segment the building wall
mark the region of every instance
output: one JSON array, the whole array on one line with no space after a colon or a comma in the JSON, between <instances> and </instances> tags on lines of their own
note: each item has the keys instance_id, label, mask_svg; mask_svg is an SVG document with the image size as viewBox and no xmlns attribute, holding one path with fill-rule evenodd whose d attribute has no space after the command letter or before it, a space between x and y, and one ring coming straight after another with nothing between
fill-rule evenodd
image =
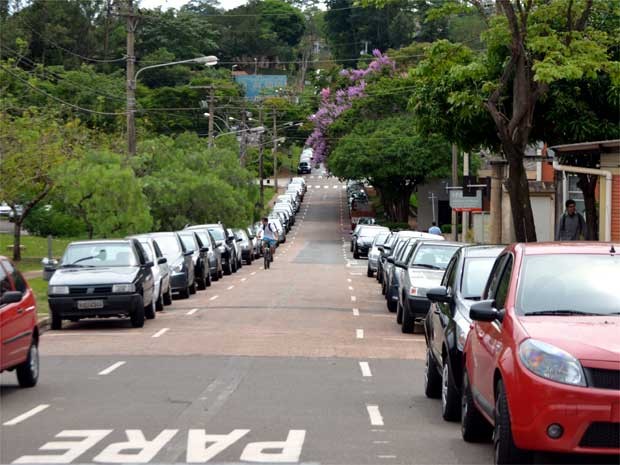
<instances>
[{"instance_id":1,"label":"building wall","mask_svg":"<svg viewBox=\"0 0 620 465\"><path fill-rule=\"evenodd\" d=\"M612 173L611 220L611 240L614 242L620 242L620 153L607 153L601 155L601 169L609 171ZM604 207L601 204L601 211L604 211ZM604 182L603 177L600 182Z\"/></svg>"}]
</instances>

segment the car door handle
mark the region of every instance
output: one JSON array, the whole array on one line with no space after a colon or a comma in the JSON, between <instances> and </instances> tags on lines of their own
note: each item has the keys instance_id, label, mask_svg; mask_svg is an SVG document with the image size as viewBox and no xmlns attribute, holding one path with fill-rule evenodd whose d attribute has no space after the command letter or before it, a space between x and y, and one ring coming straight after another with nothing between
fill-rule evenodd
<instances>
[{"instance_id":1,"label":"car door handle","mask_svg":"<svg viewBox=\"0 0 620 465\"><path fill-rule=\"evenodd\" d=\"M22 314L24 311L24 309L22 308L18 308L16 312L18 314Z\"/></svg>"},{"instance_id":2,"label":"car door handle","mask_svg":"<svg viewBox=\"0 0 620 465\"><path fill-rule=\"evenodd\" d=\"M439 315L441 313L440 310L435 308L433 311L433 313Z\"/></svg>"}]
</instances>

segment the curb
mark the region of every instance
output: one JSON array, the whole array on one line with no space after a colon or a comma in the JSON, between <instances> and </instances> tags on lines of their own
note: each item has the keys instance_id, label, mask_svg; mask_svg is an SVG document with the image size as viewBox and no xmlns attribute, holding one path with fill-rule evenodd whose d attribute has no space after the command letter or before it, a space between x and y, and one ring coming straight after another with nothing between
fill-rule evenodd
<instances>
[{"instance_id":1,"label":"curb","mask_svg":"<svg viewBox=\"0 0 620 465\"><path fill-rule=\"evenodd\" d=\"M49 317L45 317L38 320L39 334L42 334L50 329L51 324L51 320Z\"/></svg>"}]
</instances>

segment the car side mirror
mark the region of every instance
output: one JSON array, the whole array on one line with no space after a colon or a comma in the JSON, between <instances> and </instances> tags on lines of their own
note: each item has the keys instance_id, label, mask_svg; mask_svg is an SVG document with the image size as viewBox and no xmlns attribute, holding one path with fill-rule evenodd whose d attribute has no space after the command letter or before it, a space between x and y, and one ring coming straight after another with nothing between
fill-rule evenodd
<instances>
[{"instance_id":1,"label":"car side mirror","mask_svg":"<svg viewBox=\"0 0 620 465\"><path fill-rule=\"evenodd\" d=\"M407 267L405 263L401 262L394 262L394 265L399 268L404 269L408 268Z\"/></svg>"},{"instance_id":2,"label":"car side mirror","mask_svg":"<svg viewBox=\"0 0 620 465\"><path fill-rule=\"evenodd\" d=\"M223 245L223 241L218 241L215 243L216 247L219 247Z\"/></svg>"},{"instance_id":3,"label":"car side mirror","mask_svg":"<svg viewBox=\"0 0 620 465\"><path fill-rule=\"evenodd\" d=\"M202 247L200 250L200 252L205 253L209 251L209 247Z\"/></svg>"},{"instance_id":4,"label":"car side mirror","mask_svg":"<svg viewBox=\"0 0 620 465\"><path fill-rule=\"evenodd\" d=\"M489 322L498 321L503 322L504 312L496 309L494 300L484 300L473 304L470 308L470 318L475 321Z\"/></svg>"},{"instance_id":5,"label":"car side mirror","mask_svg":"<svg viewBox=\"0 0 620 465\"><path fill-rule=\"evenodd\" d=\"M389 257L388 256L387 261L390 263L394 264L395 262L393 257Z\"/></svg>"},{"instance_id":6,"label":"car side mirror","mask_svg":"<svg viewBox=\"0 0 620 465\"><path fill-rule=\"evenodd\" d=\"M157 260L157 264L161 265L162 264L166 264L167 262L167 258L163 257L161 257Z\"/></svg>"},{"instance_id":7,"label":"car side mirror","mask_svg":"<svg viewBox=\"0 0 620 465\"><path fill-rule=\"evenodd\" d=\"M149 261L145 262L144 266L148 268L152 268L154 266L154 262L152 261Z\"/></svg>"},{"instance_id":8,"label":"car side mirror","mask_svg":"<svg viewBox=\"0 0 620 465\"><path fill-rule=\"evenodd\" d=\"M228 235L228 240L234 241L235 240L235 236L234 235L230 235L229 237Z\"/></svg>"},{"instance_id":9,"label":"car side mirror","mask_svg":"<svg viewBox=\"0 0 620 465\"><path fill-rule=\"evenodd\" d=\"M383 246L378 246L377 249L382 253L383 253L385 249L384 248Z\"/></svg>"},{"instance_id":10,"label":"car side mirror","mask_svg":"<svg viewBox=\"0 0 620 465\"><path fill-rule=\"evenodd\" d=\"M20 302L23 296L22 292L18 291L6 291L2 296L0 299L0 305L15 303Z\"/></svg>"},{"instance_id":11,"label":"car side mirror","mask_svg":"<svg viewBox=\"0 0 620 465\"><path fill-rule=\"evenodd\" d=\"M426 296L430 301L434 302L451 303L453 299L448 290L444 285L439 287L433 288L426 292Z\"/></svg>"},{"instance_id":12,"label":"car side mirror","mask_svg":"<svg viewBox=\"0 0 620 465\"><path fill-rule=\"evenodd\" d=\"M244 240L241 238L236 238L237 243L238 242L242 242Z\"/></svg>"},{"instance_id":13,"label":"car side mirror","mask_svg":"<svg viewBox=\"0 0 620 465\"><path fill-rule=\"evenodd\" d=\"M186 251L183 255L187 257L188 256L192 256L194 252L193 250L190 250Z\"/></svg>"}]
</instances>

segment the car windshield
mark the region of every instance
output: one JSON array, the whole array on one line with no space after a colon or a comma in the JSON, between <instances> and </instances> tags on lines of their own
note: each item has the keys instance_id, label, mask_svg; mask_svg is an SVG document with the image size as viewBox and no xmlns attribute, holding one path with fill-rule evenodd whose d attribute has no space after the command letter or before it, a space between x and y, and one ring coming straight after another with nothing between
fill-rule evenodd
<instances>
[{"instance_id":1,"label":"car windshield","mask_svg":"<svg viewBox=\"0 0 620 465\"><path fill-rule=\"evenodd\" d=\"M373 238L377 235L383 231L383 230L376 228L363 228L360 233L360 237L365 238Z\"/></svg>"},{"instance_id":2,"label":"car windshield","mask_svg":"<svg viewBox=\"0 0 620 465\"><path fill-rule=\"evenodd\" d=\"M216 241L224 241L226 238L222 229L216 228L212 228L214 229L209 229L213 236Z\"/></svg>"},{"instance_id":3,"label":"car windshield","mask_svg":"<svg viewBox=\"0 0 620 465\"><path fill-rule=\"evenodd\" d=\"M557 312L595 314L620 314L620 302L617 287L620 282L620 255L568 254L550 254L548 255L531 255L524 258L520 276L516 304L517 311L521 314L529 314L537 312Z\"/></svg>"},{"instance_id":4,"label":"car windshield","mask_svg":"<svg viewBox=\"0 0 620 465\"><path fill-rule=\"evenodd\" d=\"M469 258L465 259L461 284L461 292L464 298L469 299L480 299L496 257L477 257L475 258Z\"/></svg>"},{"instance_id":5,"label":"car windshield","mask_svg":"<svg viewBox=\"0 0 620 465\"><path fill-rule=\"evenodd\" d=\"M169 257L173 257L179 255L181 251L179 244L175 237L171 236L157 236L157 242L164 256Z\"/></svg>"},{"instance_id":6,"label":"car windshield","mask_svg":"<svg viewBox=\"0 0 620 465\"><path fill-rule=\"evenodd\" d=\"M192 233L192 235L186 234L180 234L181 239L185 247L188 251L191 250L193 251L196 250L197 246L194 238Z\"/></svg>"},{"instance_id":7,"label":"car windshield","mask_svg":"<svg viewBox=\"0 0 620 465\"><path fill-rule=\"evenodd\" d=\"M62 267L69 267L74 266L95 267L134 266L138 264L135 256L130 245L123 243L91 243L89 244L77 244L69 245L62 259Z\"/></svg>"},{"instance_id":8,"label":"car windshield","mask_svg":"<svg viewBox=\"0 0 620 465\"><path fill-rule=\"evenodd\" d=\"M381 246L384 245L385 242L389 235L389 232L388 234L384 233L380 233L382 234L379 234L375 237L373 245L377 246Z\"/></svg>"},{"instance_id":9,"label":"car windshield","mask_svg":"<svg viewBox=\"0 0 620 465\"><path fill-rule=\"evenodd\" d=\"M441 270L445 270L451 258L458 249L456 246L446 246L426 244L422 244L418 249L413 260L412 265L422 267Z\"/></svg>"}]
</instances>

